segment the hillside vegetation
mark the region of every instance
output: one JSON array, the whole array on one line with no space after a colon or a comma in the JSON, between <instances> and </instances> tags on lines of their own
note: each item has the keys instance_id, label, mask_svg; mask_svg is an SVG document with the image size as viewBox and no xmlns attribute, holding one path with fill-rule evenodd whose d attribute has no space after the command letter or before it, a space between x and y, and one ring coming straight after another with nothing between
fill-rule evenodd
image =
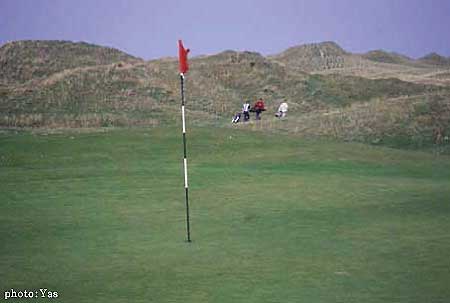
<instances>
[{"instance_id":1,"label":"hillside vegetation","mask_svg":"<svg viewBox=\"0 0 450 303\"><path fill-rule=\"evenodd\" d=\"M82 42L76 43L65 41L19 41L7 43L0 48L0 84L15 84L45 78L55 73L70 69L91 66L103 65L121 61L132 62L140 61L139 59L112 48L103 47Z\"/></svg>"},{"instance_id":2,"label":"hillside vegetation","mask_svg":"<svg viewBox=\"0 0 450 303\"><path fill-rule=\"evenodd\" d=\"M226 51L215 55L192 58L190 71L186 80L187 103L191 122L224 124L240 108L243 100L253 101L260 96L265 100L269 111L264 115L270 117L282 100L289 103L289 123L274 124L273 130L289 127L286 131L303 129L301 122L306 117L314 116L323 125L328 125L329 114L338 111L355 115L354 106L358 107L358 120L389 115L392 108L399 108L402 118L409 117L406 124L415 126L417 136L423 136L423 142L433 142L437 128L444 138L449 132L448 112L450 89L449 72L442 58L438 60L441 64L431 64L430 60L436 63L436 55L418 61L400 55L376 51L364 55L350 54L331 41L291 48L278 55L266 57L254 52ZM172 125L178 123L179 91L179 78L177 74L177 61L170 59L155 60L146 62L117 50L88 44L62 41L18 41L3 45L0 50L0 125L6 127L84 127L150 125ZM399 136L406 140L408 136L399 131L398 123L390 124L391 120L382 119L372 126L383 136ZM350 133L347 127L339 128L339 138L344 137L350 140L360 140L368 132L364 124L355 124ZM374 102L393 105L379 107L376 116L365 106ZM414 102L414 108L422 108L419 115L411 115L409 110ZM377 125L387 124L390 133L382 132ZM431 105L430 100L440 100ZM337 132L336 127L327 131ZM353 136L354 132L362 135Z\"/></svg>"}]
</instances>

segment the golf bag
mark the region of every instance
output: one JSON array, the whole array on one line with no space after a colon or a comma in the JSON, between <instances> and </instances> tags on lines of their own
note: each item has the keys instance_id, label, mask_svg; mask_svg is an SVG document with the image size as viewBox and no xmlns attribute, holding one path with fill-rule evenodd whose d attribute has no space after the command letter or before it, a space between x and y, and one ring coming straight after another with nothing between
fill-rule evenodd
<instances>
[{"instance_id":1,"label":"golf bag","mask_svg":"<svg viewBox=\"0 0 450 303\"><path fill-rule=\"evenodd\" d=\"M241 113L239 112L240 113L236 113L232 120L232 123L239 123L239 122L241 118Z\"/></svg>"}]
</instances>

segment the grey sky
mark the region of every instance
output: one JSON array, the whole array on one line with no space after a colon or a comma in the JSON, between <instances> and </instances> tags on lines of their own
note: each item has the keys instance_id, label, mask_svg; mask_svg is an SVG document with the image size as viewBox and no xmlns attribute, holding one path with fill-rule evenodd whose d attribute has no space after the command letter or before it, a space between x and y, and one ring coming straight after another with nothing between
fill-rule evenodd
<instances>
[{"instance_id":1,"label":"grey sky","mask_svg":"<svg viewBox=\"0 0 450 303\"><path fill-rule=\"evenodd\" d=\"M11 40L36 39L50 39L83 41L114 47L146 59L177 55L177 41L180 37L192 51L191 55L216 53L227 49L256 51L266 55L280 52L293 45L332 40L351 52L364 52L375 49L399 52L414 57L419 57L431 52L437 52L450 57L450 42L448 30L450 26L450 0L322 0L306 1L280 0L276 1L262 0L255 1L235 0L220 1L208 0L189 1L169 0L162 1L144 0L79 0L75 1L61 0L0 0L0 45Z\"/></svg>"}]
</instances>

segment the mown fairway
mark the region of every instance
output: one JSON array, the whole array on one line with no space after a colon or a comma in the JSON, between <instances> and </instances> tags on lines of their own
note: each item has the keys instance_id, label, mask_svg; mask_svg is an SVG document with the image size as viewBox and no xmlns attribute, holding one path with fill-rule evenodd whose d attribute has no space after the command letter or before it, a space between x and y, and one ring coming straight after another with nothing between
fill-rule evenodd
<instances>
[{"instance_id":1,"label":"mown fairway","mask_svg":"<svg viewBox=\"0 0 450 303\"><path fill-rule=\"evenodd\" d=\"M188 137L192 231L193 243L185 243L185 220L180 129L145 129L115 130L103 133L69 133L49 135L0 134L0 290L31 290L46 288L59 294L58 302L395 302L447 302L450 297L450 157L411 151L403 151L364 145L306 141L285 136L266 135L231 129L191 129Z\"/></svg>"}]
</instances>

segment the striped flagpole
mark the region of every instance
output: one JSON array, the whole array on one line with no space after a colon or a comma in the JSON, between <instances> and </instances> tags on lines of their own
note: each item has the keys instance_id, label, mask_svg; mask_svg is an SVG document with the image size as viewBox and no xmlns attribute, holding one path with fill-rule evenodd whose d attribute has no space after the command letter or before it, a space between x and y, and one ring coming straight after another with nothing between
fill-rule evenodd
<instances>
[{"instance_id":1,"label":"striped flagpole","mask_svg":"<svg viewBox=\"0 0 450 303\"><path fill-rule=\"evenodd\" d=\"M184 167L184 181L185 193L186 213L187 235L187 242L191 242L190 233L190 223L189 210L188 189L188 185L187 162L187 154L186 139L185 106L184 83L184 74L180 73L181 90L182 104L181 102L182 124L182 129L183 145L184 157L183 161Z\"/></svg>"}]
</instances>

